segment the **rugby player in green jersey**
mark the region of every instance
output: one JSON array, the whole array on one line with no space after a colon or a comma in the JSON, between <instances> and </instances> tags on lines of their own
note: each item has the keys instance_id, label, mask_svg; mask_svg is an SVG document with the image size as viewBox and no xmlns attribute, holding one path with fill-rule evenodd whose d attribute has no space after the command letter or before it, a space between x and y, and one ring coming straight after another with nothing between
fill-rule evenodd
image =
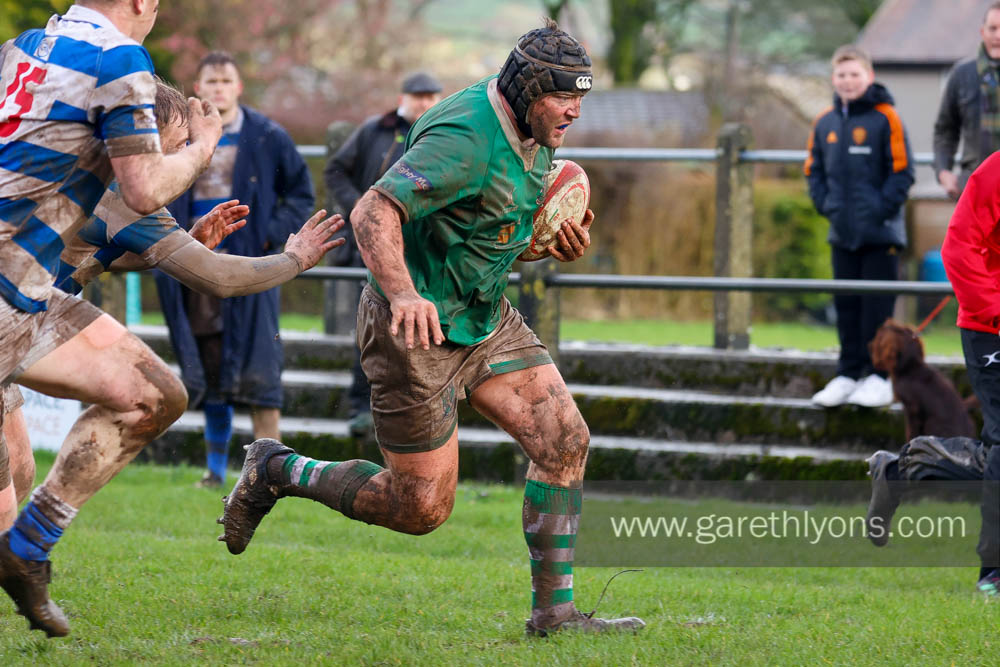
<instances>
[{"instance_id":1,"label":"rugby player in green jersey","mask_svg":"<svg viewBox=\"0 0 1000 667\"><path fill-rule=\"evenodd\" d=\"M426 534L445 522L453 507L458 468L457 401L466 397L474 408L512 435L530 458L523 509L523 525L531 562L532 611L526 631L537 636L568 628L594 632L639 629L644 625L638 618L598 619L581 614L573 604L572 570L589 436L588 428L548 352L503 294L512 264L528 246L545 173L592 84L591 62L583 46L551 22L522 36L500 72L432 106L410 130L404 155L361 199L351 214L356 239L371 276L359 304L358 337L363 367L372 387L372 412L377 439L388 468L366 461L324 462L303 457L274 440L259 440L249 446L241 477L225 501L223 540L234 555L243 552L262 518L280 497L295 496L315 499L350 518L412 534ZM590 210L581 224L565 224L549 252L562 262L580 259L589 245Z\"/></svg>"}]
</instances>

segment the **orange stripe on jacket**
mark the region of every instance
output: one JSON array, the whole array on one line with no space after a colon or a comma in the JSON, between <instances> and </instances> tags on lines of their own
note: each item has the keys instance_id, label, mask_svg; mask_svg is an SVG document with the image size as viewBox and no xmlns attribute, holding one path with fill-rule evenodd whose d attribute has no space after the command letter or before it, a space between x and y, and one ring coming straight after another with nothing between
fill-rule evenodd
<instances>
[{"instance_id":1,"label":"orange stripe on jacket","mask_svg":"<svg viewBox=\"0 0 1000 667\"><path fill-rule=\"evenodd\" d=\"M880 112L887 118L890 128L890 142L891 152L893 159L893 171L896 173L903 171L908 167L908 160L906 151L904 130L902 122L898 114L892 105L883 103L876 105L875 110Z\"/></svg>"},{"instance_id":2,"label":"orange stripe on jacket","mask_svg":"<svg viewBox=\"0 0 1000 667\"><path fill-rule=\"evenodd\" d=\"M820 119L828 113L833 110L832 106L825 109L814 118L807 145L807 157L804 166L804 174L807 176L811 175L813 160L812 151L814 146L816 127Z\"/></svg>"}]
</instances>

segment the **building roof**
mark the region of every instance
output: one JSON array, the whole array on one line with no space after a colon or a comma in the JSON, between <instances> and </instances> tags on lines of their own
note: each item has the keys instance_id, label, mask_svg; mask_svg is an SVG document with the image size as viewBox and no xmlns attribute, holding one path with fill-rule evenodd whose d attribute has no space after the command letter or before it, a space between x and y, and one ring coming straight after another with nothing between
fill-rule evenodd
<instances>
[{"instance_id":1,"label":"building roof","mask_svg":"<svg viewBox=\"0 0 1000 667\"><path fill-rule=\"evenodd\" d=\"M885 65L935 66L948 65L975 54L980 40L978 36L984 13L992 0L885 0L868 22L858 39L858 44L870 53L876 66Z\"/></svg>"}]
</instances>

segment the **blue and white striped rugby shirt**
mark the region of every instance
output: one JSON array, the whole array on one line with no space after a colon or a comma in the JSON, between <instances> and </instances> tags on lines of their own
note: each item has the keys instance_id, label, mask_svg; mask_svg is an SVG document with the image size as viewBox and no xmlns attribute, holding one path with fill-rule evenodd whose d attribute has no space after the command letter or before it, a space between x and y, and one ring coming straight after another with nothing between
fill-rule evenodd
<instances>
[{"instance_id":1,"label":"blue and white striped rugby shirt","mask_svg":"<svg viewBox=\"0 0 1000 667\"><path fill-rule=\"evenodd\" d=\"M30 30L3 45L0 55L0 295L25 312L43 311L60 264L60 253L95 209L113 175L109 158L161 151L153 110L155 91L152 61L143 46L118 31L108 18L97 12L74 4L64 16L52 16L45 29Z\"/></svg>"},{"instance_id":2,"label":"blue and white striped rugby shirt","mask_svg":"<svg viewBox=\"0 0 1000 667\"><path fill-rule=\"evenodd\" d=\"M73 239L68 240L60 258L55 287L72 294L78 294L86 283L109 268L112 263L128 251L141 257L150 265L154 266L183 246L197 241L182 230L168 210L164 208L147 216L142 216L128 207L122 199L116 181L112 183L96 207L94 213Z\"/></svg>"}]
</instances>

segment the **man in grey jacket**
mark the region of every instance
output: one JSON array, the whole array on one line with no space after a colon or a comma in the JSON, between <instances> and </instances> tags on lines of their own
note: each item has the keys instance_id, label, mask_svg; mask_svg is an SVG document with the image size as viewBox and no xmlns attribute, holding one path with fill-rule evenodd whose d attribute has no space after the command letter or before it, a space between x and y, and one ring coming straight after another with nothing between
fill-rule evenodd
<instances>
[{"instance_id":1,"label":"man in grey jacket","mask_svg":"<svg viewBox=\"0 0 1000 667\"><path fill-rule=\"evenodd\" d=\"M995 1L987 8L980 31L982 40L977 56L960 62L953 68L947 80L934 129L934 167L938 180L950 197L957 199L972 172L991 154L1000 148L1000 1ZM952 171L960 139L962 144L959 174Z\"/></svg>"}]
</instances>

